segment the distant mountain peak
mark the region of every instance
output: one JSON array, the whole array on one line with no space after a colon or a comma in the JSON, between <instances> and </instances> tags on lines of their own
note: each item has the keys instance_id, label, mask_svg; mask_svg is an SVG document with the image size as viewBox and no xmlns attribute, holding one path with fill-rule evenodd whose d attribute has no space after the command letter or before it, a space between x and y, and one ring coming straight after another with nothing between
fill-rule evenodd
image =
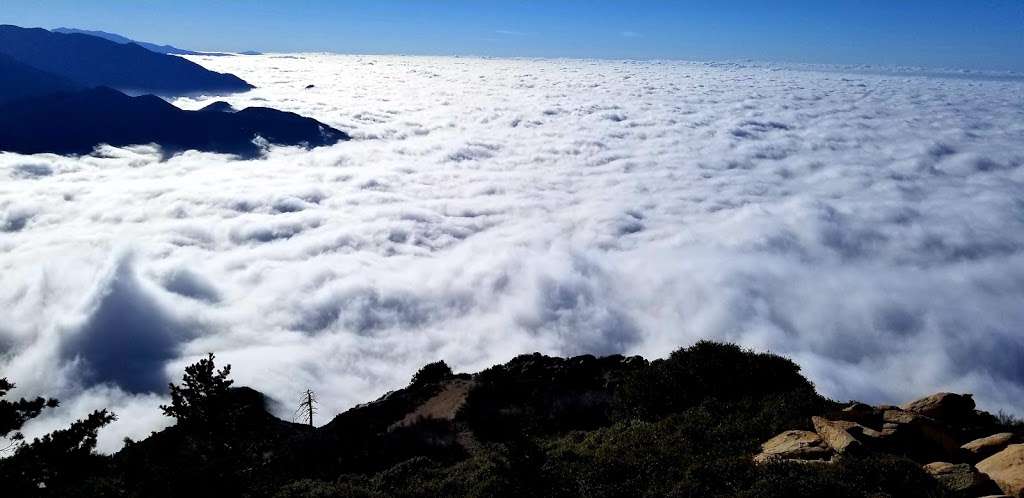
<instances>
[{"instance_id":1,"label":"distant mountain peak","mask_svg":"<svg viewBox=\"0 0 1024 498\"><path fill-rule=\"evenodd\" d=\"M50 31L61 34L78 34L92 36L102 38L120 44L135 44L150 51L162 54L171 55L194 55L217 56L229 56L234 54L215 52L202 52L189 50L180 48L167 44L159 44L131 39L122 35L99 30L89 30L74 28L60 27ZM241 54L245 55L258 55L258 53L248 51Z\"/></svg>"},{"instance_id":2,"label":"distant mountain peak","mask_svg":"<svg viewBox=\"0 0 1024 498\"><path fill-rule=\"evenodd\" d=\"M102 38L120 44L135 44L153 52L170 55L199 55L202 53L189 50L178 48L171 45L161 45L153 43L134 40L118 34L97 30L86 30L74 28L60 27L50 31L61 34L78 34L92 36Z\"/></svg>"}]
</instances>

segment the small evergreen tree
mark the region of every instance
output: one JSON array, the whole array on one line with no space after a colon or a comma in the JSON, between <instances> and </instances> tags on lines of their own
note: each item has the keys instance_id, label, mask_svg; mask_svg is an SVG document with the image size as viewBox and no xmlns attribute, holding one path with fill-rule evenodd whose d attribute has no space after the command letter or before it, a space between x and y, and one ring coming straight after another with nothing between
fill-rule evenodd
<instances>
[{"instance_id":1,"label":"small evergreen tree","mask_svg":"<svg viewBox=\"0 0 1024 498\"><path fill-rule=\"evenodd\" d=\"M13 402L8 400L0 399L0 438L7 438L16 443L24 438L19 431L26 422L36 417L46 408L55 408L59 404L57 400L38 397L32 400L23 398ZM16 386L5 378L0 378L0 398L4 397L11 390ZM0 450L12 449L18 445L13 444Z\"/></svg>"},{"instance_id":2,"label":"small evergreen tree","mask_svg":"<svg viewBox=\"0 0 1024 498\"><path fill-rule=\"evenodd\" d=\"M31 443L24 443L20 428L29 420L39 415L43 409L58 407L58 400L39 397L33 400L22 399L15 401L0 400L0 435L13 441L7 449L13 449L13 455L0 461L0 482L4 483L3 489L12 496L63 496L66 491L73 490L85 478L97 472L104 463L104 458L94 453L99 430L117 418L106 410L95 411L84 419L73 422L71 426L34 439ZM0 398L16 387L6 379L0 379Z\"/></svg>"},{"instance_id":3,"label":"small evergreen tree","mask_svg":"<svg viewBox=\"0 0 1024 498\"><path fill-rule=\"evenodd\" d=\"M220 370L216 369L214 355L210 352L206 358L185 368L182 385L169 384L171 399L171 404L160 407L165 415L176 418L180 425L212 428L225 421L229 390L234 381L228 379L231 366L227 365Z\"/></svg>"}]
</instances>

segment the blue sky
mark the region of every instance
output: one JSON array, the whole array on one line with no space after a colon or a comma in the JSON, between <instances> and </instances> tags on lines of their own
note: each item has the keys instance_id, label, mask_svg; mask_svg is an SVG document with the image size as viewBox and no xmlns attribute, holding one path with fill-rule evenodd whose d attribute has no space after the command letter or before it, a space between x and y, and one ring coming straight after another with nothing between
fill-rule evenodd
<instances>
[{"instance_id":1,"label":"blue sky","mask_svg":"<svg viewBox=\"0 0 1024 498\"><path fill-rule=\"evenodd\" d=\"M822 63L899 65L1024 70L1024 0L744 0L613 1L588 0L415 0L401 1L291 0L287 1L195 0L0 0L0 23L52 28L62 26L111 31L142 40L201 50L326 51L349 53L457 54L507 56L543 56L725 60L744 59Z\"/></svg>"}]
</instances>

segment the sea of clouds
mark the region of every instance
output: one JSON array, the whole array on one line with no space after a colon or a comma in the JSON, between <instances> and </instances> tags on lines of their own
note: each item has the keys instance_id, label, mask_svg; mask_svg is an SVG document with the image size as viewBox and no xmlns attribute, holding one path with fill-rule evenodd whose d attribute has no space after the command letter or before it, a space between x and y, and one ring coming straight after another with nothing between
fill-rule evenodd
<instances>
[{"instance_id":1,"label":"sea of clouds","mask_svg":"<svg viewBox=\"0 0 1024 498\"><path fill-rule=\"evenodd\" d=\"M288 419L307 386L319 393L325 418L404 384L425 363L443 358L460 371L475 371L529 351L561 355L625 353L657 357L706 337L791 356L823 393L840 400L899 402L937 390L975 393L980 408L1024 414L1024 136L1024 83L1020 80L807 70L802 68L663 62L300 55L192 58L214 70L234 72L259 87L243 95L178 98L173 103L192 110L223 98L237 107L265 105L312 116L353 135L353 141L315 150L272 147L257 161L193 152L166 158L157 147L101 148L87 157L0 155L0 374L18 383L17 396L51 395L62 399L62 407L30 425L29 435L47 431L97 408L110 407L121 418L101 434L101 450L115 450L124 436L139 438L171 422L157 408L184 366L209 351L233 366L233 378L268 393L279 416Z\"/></svg>"}]
</instances>

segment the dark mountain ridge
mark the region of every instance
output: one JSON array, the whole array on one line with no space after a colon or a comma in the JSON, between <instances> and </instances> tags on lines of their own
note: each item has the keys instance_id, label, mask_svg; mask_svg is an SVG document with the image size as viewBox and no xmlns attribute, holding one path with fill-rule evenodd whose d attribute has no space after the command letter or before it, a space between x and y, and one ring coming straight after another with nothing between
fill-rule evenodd
<instances>
[{"instance_id":1,"label":"dark mountain ridge","mask_svg":"<svg viewBox=\"0 0 1024 498\"><path fill-rule=\"evenodd\" d=\"M156 143L169 153L191 149L234 154L246 157L258 156L263 149L253 139L258 136L273 144L313 147L332 144L349 139L346 134L310 118L268 108L252 107L231 113L219 112L185 111L153 95L130 97L105 86L92 89L18 100L0 107L0 150L29 154L46 152L62 154L87 154L99 143L117 146Z\"/></svg>"},{"instance_id":2,"label":"dark mountain ridge","mask_svg":"<svg viewBox=\"0 0 1024 498\"><path fill-rule=\"evenodd\" d=\"M214 72L183 58L154 52L133 44L121 44L91 35L56 33L39 28L24 28L8 25L0 25L0 53L31 67L63 77L86 87L105 86L132 93L183 94L201 92L223 93L248 91L254 87L236 76Z\"/></svg>"},{"instance_id":3,"label":"dark mountain ridge","mask_svg":"<svg viewBox=\"0 0 1024 498\"><path fill-rule=\"evenodd\" d=\"M160 145L165 154L193 149L254 157L260 155L268 144L312 147L332 144L349 139L347 134L315 120L292 113L261 107L253 107L237 111L225 102L218 102L201 111L185 111L154 95L131 97L115 89L174 94L197 92L221 93L246 90L252 87L233 75L213 72L182 58L155 53L133 44L122 44L85 34L59 34L40 29L0 26L0 150L28 154L40 153L87 154L100 144L119 146L154 143Z\"/></svg>"}]
</instances>

